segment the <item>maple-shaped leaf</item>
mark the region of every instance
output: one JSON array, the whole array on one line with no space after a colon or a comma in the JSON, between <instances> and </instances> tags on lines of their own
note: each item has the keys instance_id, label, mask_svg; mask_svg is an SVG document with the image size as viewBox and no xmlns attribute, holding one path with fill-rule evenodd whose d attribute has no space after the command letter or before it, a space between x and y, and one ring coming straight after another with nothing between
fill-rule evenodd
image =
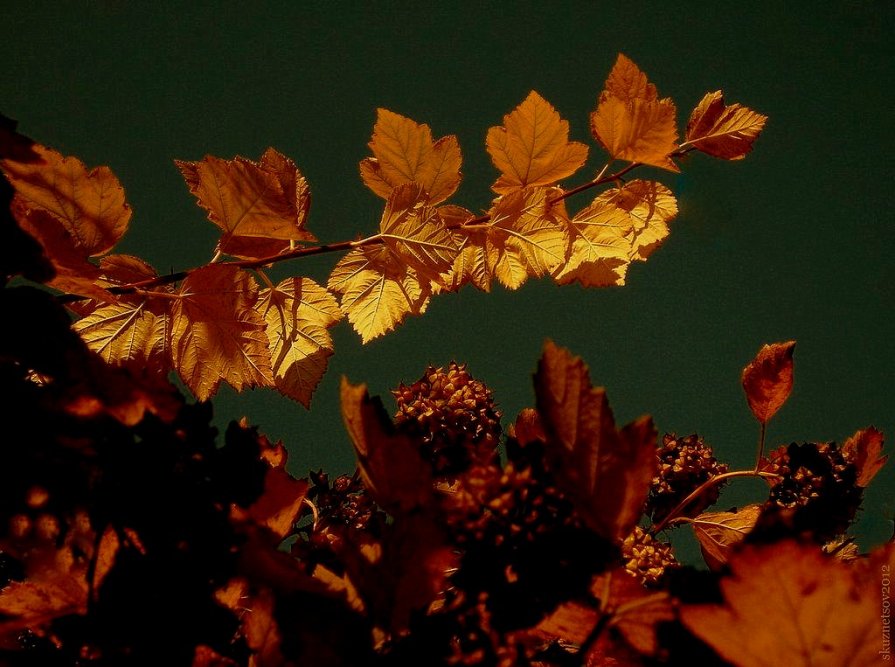
<instances>
[{"instance_id":1,"label":"maple-shaped leaf","mask_svg":"<svg viewBox=\"0 0 895 667\"><path fill-rule=\"evenodd\" d=\"M791 393L793 385L793 357L795 341L763 345L756 356L743 370L741 380L751 410L758 421L766 424L786 401Z\"/></svg>"},{"instance_id":2,"label":"maple-shaped leaf","mask_svg":"<svg viewBox=\"0 0 895 667\"><path fill-rule=\"evenodd\" d=\"M742 542L755 525L762 511L762 505L752 504L743 507L736 511L703 513L694 518L691 523L695 535L700 544L705 561L713 569L718 569L727 561L732 548Z\"/></svg>"},{"instance_id":3,"label":"maple-shaped leaf","mask_svg":"<svg viewBox=\"0 0 895 667\"><path fill-rule=\"evenodd\" d=\"M585 364L566 350L548 341L538 365L535 382L538 409L548 436L547 451L560 486L572 499L579 514L594 531L612 541L620 542L632 529L640 517L655 469L655 452L656 432L651 419L645 416L618 431L603 388L592 387Z\"/></svg>"},{"instance_id":4,"label":"maple-shaped leaf","mask_svg":"<svg viewBox=\"0 0 895 667\"><path fill-rule=\"evenodd\" d=\"M212 264L192 272L181 284L171 309L170 346L173 365L184 382L200 400L205 401L216 392L221 380L226 381L238 391L246 387L274 385L264 318L253 308L258 296L257 287L249 274L231 265Z\"/></svg>"},{"instance_id":5,"label":"maple-shaped leaf","mask_svg":"<svg viewBox=\"0 0 895 667\"><path fill-rule=\"evenodd\" d=\"M356 248L340 260L333 269L327 284L329 289L341 295L340 308L365 343L394 329L409 314L422 314L426 309L431 292L428 281L421 281L413 269L396 257L388 247L369 247Z\"/></svg>"},{"instance_id":6,"label":"maple-shaped leaf","mask_svg":"<svg viewBox=\"0 0 895 667\"><path fill-rule=\"evenodd\" d=\"M377 119L369 146L375 156L360 161L360 173L365 184L376 194L386 199L390 197L393 189L406 183L415 182L424 189L431 204L436 204L448 198L457 190L461 177L460 169L462 158L457 138L453 135L446 136L434 142L428 125L417 123L410 119L380 107L377 111Z\"/></svg>"},{"instance_id":7,"label":"maple-shaped leaf","mask_svg":"<svg viewBox=\"0 0 895 667\"><path fill-rule=\"evenodd\" d=\"M460 250L459 241L442 221L437 210L428 204L425 190L419 183L410 183L396 187L388 198L380 224L380 237L396 257L414 269L419 276L438 281L441 275L450 269Z\"/></svg>"},{"instance_id":8,"label":"maple-shaped leaf","mask_svg":"<svg viewBox=\"0 0 895 667\"><path fill-rule=\"evenodd\" d=\"M674 171L680 171L669 156L677 149L676 110L671 98L659 99L655 87L647 81L646 77L632 61L620 53L618 58L606 81L605 88L600 96L597 108L591 115L591 130L593 135L604 147L612 158L647 164Z\"/></svg>"},{"instance_id":9,"label":"maple-shaped leaf","mask_svg":"<svg viewBox=\"0 0 895 667\"><path fill-rule=\"evenodd\" d=\"M191 193L195 195L200 206L208 211L208 218L223 231L218 247L221 252L238 257L261 258L277 254L288 248L293 241L316 241L315 237L304 228L310 204L310 194L308 184L293 162L272 148L268 148L257 163L238 156L230 161L209 155L199 162L175 161L183 176Z\"/></svg>"},{"instance_id":10,"label":"maple-shaped leaf","mask_svg":"<svg viewBox=\"0 0 895 667\"><path fill-rule=\"evenodd\" d=\"M481 228L465 229L463 225L476 217L470 210L457 206L447 205L438 208L439 215L445 227L454 231L454 237L459 245L459 250L449 270L440 277L440 282L433 286L445 291L456 291L469 282L482 291L490 291L490 285L493 277L481 251L485 244L487 232Z\"/></svg>"},{"instance_id":11,"label":"maple-shaped leaf","mask_svg":"<svg viewBox=\"0 0 895 667\"><path fill-rule=\"evenodd\" d=\"M569 257L553 274L555 280L562 285L577 281L587 287L599 287L624 284L632 247L633 224L628 213L612 203L599 199L577 213L570 222L570 227L574 234Z\"/></svg>"},{"instance_id":12,"label":"maple-shaped leaf","mask_svg":"<svg viewBox=\"0 0 895 667\"><path fill-rule=\"evenodd\" d=\"M887 461L889 455L882 455L883 441L883 433L873 427L868 427L857 432L842 445L842 452L845 458L857 468L857 484L862 487L867 487L871 481Z\"/></svg>"},{"instance_id":13,"label":"maple-shaped leaf","mask_svg":"<svg viewBox=\"0 0 895 667\"><path fill-rule=\"evenodd\" d=\"M370 398L365 385L352 385L343 376L340 391L342 416L357 455L358 465L365 487L382 507L394 514L405 514L428 503L432 493L431 468L421 455L415 443L407 435L397 432L379 398Z\"/></svg>"},{"instance_id":14,"label":"maple-shaped leaf","mask_svg":"<svg viewBox=\"0 0 895 667\"><path fill-rule=\"evenodd\" d=\"M682 621L690 631L707 643L724 659L740 667L775 667L783 664L792 667L831 667L875 665L879 660L879 616L881 607L879 569L870 576L862 577L839 560L824 556L816 546L785 541L768 546L747 548L732 557L729 563L732 575L721 580L725 604L685 605L680 612Z\"/></svg>"},{"instance_id":15,"label":"maple-shaped leaf","mask_svg":"<svg viewBox=\"0 0 895 667\"><path fill-rule=\"evenodd\" d=\"M13 156L0 159L0 167L23 202L26 209L42 211L62 225L84 257L99 255L109 251L120 239L127 229L132 212L125 200L124 190L117 178L108 167L98 167L88 171L84 164L75 157L64 157L56 151L35 143L30 148L40 159L19 161Z\"/></svg>"},{"instance_id":16,"label":"maple-shaped leaf","mask_svg":"<svg viewBox=\"0 0 895 667\"><path fill-rule=\"evenodd\" d=\"M342 315L336 300L329 291L307 278L287 278L276 286L261 291L255 308L266 320L273 375L277 390L309 408L312 395L326 371L328 359L333 353L333 342L327 329L340 320Z\"/></svg>"},{"instance_id":17,"label":"maple-shaped leaf","mask_svg":"<svg viewBox=\"0 0 895 667\"><path fill-rule=\"evenodd\" d=\"M736 160L744 158L752 149L752 145L761 132L767 120L767 117L739 104L725 105L721 90L705 95L693 111L688 122L686 137L686 143L709 155L728 160Z\"/></svg>"},{"instance_id":18,"label":"maple-shaped leaf","mask_svg":"<svg viewBox=\"0 0 895 667\"><path fill-rule=\"evenodd\" d=\"M492 187L496 192L504 194L530 186L548 186L576 172L586 161L588 150L586 145L568 140L569 125L550 104L535 91L531 91L525 100L510 113L504 116L503 125L490 128L486 138L486 146L492 161L501 174Z\"/></svg>"},{"instance_id":19,"label":"maple-shaped leaf","mask_svg":"<svg viewBox=\"0 0 895 667\"><path fill-rule=\"evenodd\" d=\"M632 260L645 261L661 244L669 234L668 224L678 213L677 201L671 191L661 183L637 179L617 188L610 189L597 197L596 201L606 202L627 213L631 222L631 229L629 233L631 244L629 255Z\"/></svg>"}]
</instances>

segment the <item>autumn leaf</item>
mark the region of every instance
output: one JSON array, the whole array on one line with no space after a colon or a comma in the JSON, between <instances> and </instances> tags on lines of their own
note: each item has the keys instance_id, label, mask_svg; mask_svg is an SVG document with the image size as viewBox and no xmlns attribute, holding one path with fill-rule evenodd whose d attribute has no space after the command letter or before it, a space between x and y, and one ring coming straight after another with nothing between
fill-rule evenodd
<instances>
[{"instance_id":1,"label":"autumn leaf","mask_svg":"<svg viewBox=\"0 0 895 667\"><path fill-rule=\"evenodd\" d=\"M221 380L226 381L238 391L246 387L274 385L264 319L253 307L258 297L257 288L249 274L231 265L212 264L193 271L181 284L171 309L170 346L173 365L186 385L190 388L199 400L205 401L216 392Z\"/></svg>"},{"instance_id":2,"label":"autumn leaf","mask_svg":"<svg viewBox=\"0 0 895 667\"><path fill-rule=\"evenodd\" d=\"M629 256L631 260L644 261L657 249L669 234L668 224L678 213L677 202L672 192L661 183L636 179L617 188L611 189L601 194L595 201L607 203L627 213L632 226L629 232L630 246Z\"/></svg>"},{"instance_id":3,"label":"autumn leaf","mask_svg":"<svg viewBox=\"0 0 895 667\"><path fill-rule=\"evenodd\" d=\"M632 246L633 225L627 212L612 203L599 199L577 213L569 223L574 235L568 260L553 273L554 279L560 284L567 284L576 281L587 287L599 287L624 284Z\"/></svg>"},{"instance_id":4,"label":"autumn leaf","mask_svg":"<svg viewBox=\"0 0 895 667\"><path fill-rule=\"evenodd\" d=\"M547 453L562 490L571 496L580 515L595 532L610 540L619 542L629 533L640 517L655 469L655 449L656 433L650 418L644 417L617 431L604 389L591 386L587 368L581 359L548 341L538 365L535 381L538 411L542 417L548 437Z\"/></svg>"},{"instance_id":5,"label":"autumn leaf","mask_svg":"<svg viewBox=\"0 0 895 667\"><path fill-rule=\"evenodd\" d=\"M613 158L652 165L673 171L680 171L669 156L677 149L676 110L671 98L659 99L655 87L647 81L646 77L632 61L620 53L607 80L596 110L591 115L591 132Z\"/></svg>"},{"instance_id":6,"label":"autumn leaf","mask_svg":"<svg viewBox=\"0 0 895 667\"><path fill-rule=\"evenodd\" d=\"M417 123L410 119L380 107L377 111L377 119L369 146L375 156L360 161L360 173L365 184L375 193L388 200L394 188L407 183L416 182L426 191L430 204L437 204L451 196L456 190L460 181L461 152L456 137L452 134L434 142L428 125Z\"/></svg>"},{"instance_id":7,"label":"autumn leaf","mask_svg":"<svg viewBox=\"0 0 895 667\"><path fill-rule=\"evenodd\" d=\"M795 340L782 343L766 344L760 350L754 359L742 371L742 383L752 412L761 423L767 423L786 401L791 393L793 384L793 356Z\"/></svg>"},{"instance_id":8,"label":"autumn leaf","mask_svg":"<svg viewBox=\"0 0 895 667\"><path fill-rule=\"evenodd\" d=\"M393 514L405 514L428 503L432 493L431 468L423 459L413 441L407 436L396 431L379 398L370 398L365 385L352 385L343 377L340 391L342 416L357 456L359 469L366 488L378 503Z\"/></svg>"},{"instance_id":9,"label":"autumn leaf","mask_svg":"<svg viewBox=\"0 0 895 667\"><path fill-rule=\"evenodd\" d=\"M694 518L691 523L695 535L700 544L705 561L714 571L726 563L732 548L741 543L755 525L762 510L761 505L751 504L743 507L736 511L703 513Z\"/></svg>"},{"instance_id":10,"label":"autumn leaf","mask_svg":"<svg viewBox=\"0 0 895 667\"><path fill-rule=\"evenodd\" d=\"M419 315L425 312L431 292L428 282L421 282L413 269L395 257L391 250L383 246L377 247L370 246L355 249L340 260L333 269L327 284L329 289L341 295L340 308L365 343L394 329L409 314Z\"/></svg>"},{"instance_id":11,"label":"autumn leaf","mask_svg":"<svg viewBox=\"0 0 895 667\"><path fill-rule=\"evenodd\" d=\"M492 187L498 193L505 194L530 186L549 186L577 171L586 161L588 150L586 145L568 140L569 130L568 121L563 120L555 109L535 91L531 91L526 99L509 114L505 115L503 126L496 126L489 129L486 140L486 146L492 161L501 174Z\"/></svg>"},{"instance_id":12,"label":"autumn leaf","mask_svg":"<svg viewBox=\"0 0 895 667\"><path fill-rule=\"evenodd\" d=\"M882 455L883 441L883 434L872 426L854 433L842 446L842 452L845 458L857 468L857 484L862 487L867 487L871 481L887 461L889 455Z\"/></svg>"},{"instance_id":13,"label":"autumn leaf","mask_svg":"<svg viewBox=\"0 0 895 667\"><path fill-rule=\"evenodd\" d=\"M276 286L261 291L255 308L266 321L273 376L277 390L308 408L313 393L325 373L329 358L333 353L333 343L327 329L340 320L342 314L334 297L324 288L307 278L287 278Z\"/></svg>"},{"instance_id":14,"label":"autumn leaf","mask_svg":"<svg viewBox=\"0 0 895 667\"><path fill-rule=\"evenodd\" d=\"M460 249L458 240L442 221L437 210L427 204L425 191L420 184L411 183L396 187L388 198L380 225L380 237L397 258L413 268L419 276L438 281L441 275L450 269Z\"/></svg>"},{"instance_id":15,"label":"autumn leaf","mask_svg":"<svg viewBox=\"0 0 895 667\"><path fill-rule=\"evenodd\" d=\"M735 160L744 158L752 149L752 145L761 132L768 117L737 104L726 106L721 91L716 91L705 95L691 114L687 128L685 145L690 145L705 153L722 159Z\"/></svg>"},{"instance_id":16,"label":"autumn leaf","mask_svg":"<svg viewBox=\"0 0 895 667\"><path fill-rule=\"evenodd\" d=\"M261 258L277 254L289 247L291 241L316 241L315 237L304 228L310 204L309 186L293 162L274 149L269 147L257 163L238 156L230 161L208 155L199 162L175 161L192 193L197 197L199 205L208 211L208 218L224 232L218 246L221 252L238 257Z\"/></svg>"},{"instance_id":17,"label":"autumn leaf","mask_svg":"<svg viewBox=\"0 0 895 667\"><path fill-rule=\"evenodd\" d=\"M880 593L879 570L866 577L854 576L860 572L835 559L823 556L817 546L786 541L767 546L747 548L732 557L729 563L732 575L721 580L725 604L685 605L680 612L682 621L693 633L706 642L726 660L739 667L753 667L787 665L793 667L830 667L874 665L878 663Z\"/></svg>"}]
</instances>

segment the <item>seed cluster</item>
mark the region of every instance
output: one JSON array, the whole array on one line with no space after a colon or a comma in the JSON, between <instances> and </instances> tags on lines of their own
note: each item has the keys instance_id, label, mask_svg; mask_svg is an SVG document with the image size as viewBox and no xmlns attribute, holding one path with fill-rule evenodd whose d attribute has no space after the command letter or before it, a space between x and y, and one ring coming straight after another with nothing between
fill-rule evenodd
<instances>
[{"instance_id":1,"label":"seed cluster","mask_svg":"<svg viewBox=\"0 0 895 667\"><path fill-rule=\"evenodd\" d=\"M662 445L657 449L657 473L652 482L647 507L647 511L655 522L661 521L682 501L693 491L702 484L716 476L728 471L728 465L718 462L714 455L712 447L695 434L680 438L673 434L665 434ZM716 502L719 496L721 483L707 490L685 508L683 513L687 516L694 516Z\"/></svg>"}]
</instances>

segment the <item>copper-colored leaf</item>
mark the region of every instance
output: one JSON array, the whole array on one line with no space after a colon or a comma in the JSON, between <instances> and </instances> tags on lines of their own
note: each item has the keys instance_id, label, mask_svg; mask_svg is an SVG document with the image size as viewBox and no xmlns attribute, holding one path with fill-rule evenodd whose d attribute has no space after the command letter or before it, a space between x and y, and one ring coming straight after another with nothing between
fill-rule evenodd
<instances>
[{"instance_id":1,"label":"copper-colored leaf","mask_svg":"<svg viewBox=\"0 0 895 667\"><path fill-rule=\"evenodd\" d=\"M110 364L134 368L140 371L166 375L170 367L167 348L170 319L163 304L147 299L133 301L124 301L99 307L86 317L74 323L73 328L91 349L97 352Z\"/></svg>"},{"instance_id":2,"label":"copper-colored leaf","mask_svg":"<svg viewBox=\"0 0 895 667\"><path fill-rule=\"evenodd\" d=\"M229 160L208 156L197 162L175 161L192 193L197 197L199 205L208 211L208 218L223 231L219 247L222 252L239 257L260 258L275 254L288 247L290 241L312 241L317 240L305 228L310 201L309 187L293 162L270 147L257 163L240 157Z\"/></svg>"},{"instance_id":3,"label":"copper-colored leaf","mask_svg":"<svg viewBox=\"0 0 895 667\"><path fill-rule=\"evenodd\" d=\"M261 292L255 308L266 320L273 375L277 390L308 408L314 391L325 373L329 358L333 353L333 344L327 328L336 323L342 315L335 298L324 288L307 278L295 278L285 279L275 287L266 289Z\"/></svg>"},{"instance_id":4,"label":"copper-colored leaf","mask_svg":"<svg viewBox=\"0 0 895 667\"><path fill-rule=\"evenodd\" d=\"M568 140L569 130L568 121L563 120L553 107L536 92L532 91L524 101L509 114L504 117L504 125L490 128L487 135L486 144L488 152L501 175L492 187L497 193L507 193L530 186L546 186L551 185L577 171L586 161L588 150L586 145Z\"/></svg>"},{"instance_id":5,"label":"copper-colored leaf","mask_svg":"<svg viewBox=\"0 0 895 667\"><path fill-rule=\"evenodd\" d=\"M884 441L882 432L873 427L868 427L857 432L846 441L842 447L843 456L857 468L857 484L862 487L867 487L871 481L887 461L889 455L881 455Z\"/></svg>"},{"instance_id":6,"label":"copper-colored leaf","mask_svg":"<svg viewBox=\"0 0 895 667\"><path fill-rule=\"evenodd\" d=\"M675 171L680 171L669 156L677 149L676 109L670 98L658 99L655 88L631 60L620 54L607 80L596 110L591 115L591 130L593 135L604 147L612 158L647 164Z\"/></svg>"},{"instance_id":7,"label":"copper-colored leaf","mask_svg":"<svg viewBox=\"0 0 895 667\"><path fill-rule=\"evenodd\" d=\"M786 401L791 393L793 385L793 357L795 341L770 344L762 346L755 358L742 371L742 383L752 412L761 423L767 423Z\"/></svg>"},{"instance_id":8,"label":"copper-colored leaf","mask_svg":"<svg viewBox=\"0 0 895 667\"><path fill-rule=\"evenodd\" d=\"M637 261L645 261L661 244L669 233L668 224L678 213L677 201L671 191L661 183L637 179L601 194L596 201L606 202L627 213L630 218L631 226L629 234L631 245L629 253L630 259Z\"/></svg>"},{"instance_id":9,"label":"copper-colored leaf","mask_svg":"<svg viewBox=\"0 0 895 667\"><path fill-rule=\"evenodd\" d=\"M56 151L34 143L31 149L40 159L21 162L12 157L0 160L0 166L28 209L44 211L61 224L86 256L96 256L109 251L120 239L127 229L131 215L121 184L108 167L98 167L89 171L81 161L74 157L64 157Z\"/></svg>"},{"instance_id":10,"label":"copper-colored leaf","mask_svg":"<svg viewBox=\"0 0 895 667\"><path fill-rule=\"evenodd\" d=\"M537 405L548 436L547 452L561 488L571 496L579 513L593 530L610 540L620 541L629 533L639 519L655 468L655 447L656 433L650 418L644 417L617 431L604 389L591 386L587 368L581 360L548 341L545 345L535 378Z\"/></svg>"},{"instance_id":11,"label":"copper-colored leaf","mask_svg":"<svg viewBox=\"0 0 895 667\"><path fill-rule=\"evenodd\" d=\"M282 539L289 535L301 509L309 485L306 480L293 478L283 467L273 467L266 472L263 493L248 509L248 514L254 522L267 528L277 537Z\"/></svg>"},{"instance_id":12,"label":"copper-colored leaf","mask_svg":"<svg viewBox=\"0 0 895 667\"><path fill-rule=\"evenodd\" d=\"M879 617L881 607L879 568L869 576L854 576L860 573L837 560L824 556L816 546L782 542L768 546L747 548L730 559L732 575L720 582L726 604L688 605L681 609L681 620L693 633L706 642L726 660L740 667L776 667L783 664L792 667L840 667L844 665L866 666L878 664L880 628Z\"/></svg>"},{"instance_id":13,"label":"copper-colored leaf","mask_svg":"<svg viewBox=\"0 0 895 667\"><path fill-rule=\"evenodd\" d=\"M199 400L206 400L216 392L221 380L226 381L238 391L246 387L274 385L264 319L253 307L257 299L257 288L249 274L233 266L221 264L212 264L192 272L181 284L171 309L170 346L173 364L186 385L191 389Z\"/></svg>"},{"instance_id":14,"label":"copper-colored leaf","mask_svg":"<svg viewBox=\"0 0 895 667\"><path fill-rule=\"evenodd\" d=\"M589 288L623 284L632 248L633 225L629 214L617 206L597 198L592 204L575 215L570 224L574 234L569 258L553 274L556 281L562 285L576 281Z\"/></svg>"},{"instance_id":15,"label":"copper-colored leaf","mask_svg":"<svg viewBox=\"0 0 895 667\"><path fill-rule=\"evenodd\" d=\"M694 518L691 523L695 535L701 546L703 555L708 565L714 570L726 563L732 548L742 542L754 526L762 510L762 505L752 504L741 508L737 511L704 513Z\"/></svg>"},{"instance_id":16,"label":"copper-colored leaf","mask_svg":"<svg viewBox=\"0 0 895 667\"><path fill-rule=\"evenodd\" d=\"M328 280L328 288L341 295L340 308L365 343L394 329L409 314L422 314L426 309L431 292L428 281L421 282L414 270L398 259L388 247L372 247L357 248L349 253L336 264Z\"/></svg>"},{"instance_id":17,"label":"copper-colored leaf","mask_svg":"<svg viewBox=\"0 0 895 667\"><path fill-rule=\"evenodd\" d=\"M546 436L541 418L537 411L532 408L525 408L519 414L514 424L511 428L510 435L515 438L521 443L525 444L536 441L546 441Z\"/></svg>"},{"instance_id":18,"label":"copper-colored leaf","mask_svg":"<svg viewBox=\"0 0 895 667\"><path fill-rule=\"evenodd\" d=\"M358 460L358 466L366 487L377 502L392 513L404 514L429 502L432 491L431 468L423 459L415 443L407 436L396 431L379 398L370 398L365 385L352 385L343 377L341 385L341 411L346 428L353 443Z\"/></svg>"},{"instance_id":19,"label":"copper-colored leaf","mask_svg":"<svg viewBox=\"0 0 895 667\"><path fill-rule=\"evenodd\" d=\"M686 134L686 143L709 155L728 160L742 159L751 151L753 142L757 139L767 121L767 117L739 104L725 105L721 90L705 95L690 116Z\"/></svg>"},{"instance_id":20,"label":"copper-colored leaf","mask_svg":"<svg viewBox=\"0 0 895 667\"><path fill-rule=\"evenodd\" d=\"M361 161L360 170L363 181L373 192L382 197L388 199L393 189L405 183L416 182L424 189L431 204L436 204L450 197L456 190L460 181L461 152L456 137L449 135L434 142L429 125L419 124L408 118L381 108L377 112L377 119L369 146L375 156Z\"/></svg>"}]
</instances>

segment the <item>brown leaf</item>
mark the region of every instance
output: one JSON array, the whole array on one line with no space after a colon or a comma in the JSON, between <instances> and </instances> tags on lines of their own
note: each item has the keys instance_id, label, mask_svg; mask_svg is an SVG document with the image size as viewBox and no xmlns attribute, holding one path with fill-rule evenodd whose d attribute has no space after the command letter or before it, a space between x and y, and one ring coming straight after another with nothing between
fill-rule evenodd
<instances>
[{"instance_id":1,"label":"brown leaf","mask_svg":"<svg viewBox=\"0 0 895 667\"><path fill-rule=\"evenodd\" d=\"M257 163L240 157L228 161L210 155L197 162L175 161L188 185L190 192L196 196L201 207L207 210L209 219L224 231L218 247L223 253L239 257L261 258L276 254L289 247L289 241L316 241L315 237L304 228L310 204L309 186L293 162L270 147Z\"/></svg>"},{"instance_id":2,"label":"brown leaf","mask_svg":"<svg viewBox=\"0 0 895 667\"><path fill-rule=\"evenodd\" d=\"M255 308L266 320L273 375L277 390L308 408L314 391L325 373L329 358L333 353L333 344L327 328L338 322L342 314L334 297L324 288L307 278L287 278L275 287L262 290Z\"/></svg>"},{"instance_id":3,"label":"brown leaf","mask_svg":"<svg viewBox=\"0 0 895 667\"><path fill-rule=\"evenodd\" d=\"M527 98L509 114L504 116L504 125L490 128L487 135L486 144L488 152L501 175L492 187L496 192L504 194L530 186L549 186L577 171L586 162L588 147L584 144L568 141L569 127L568 121L563 120L553 107L536 92L532 90Z\"/></svg>"},{"instance_id":4,"label":"brown leaf","mask_svg":"<svg viewBox=\"0 0 895 667\"><path fill-rule=\"evenodd\" d=\"M562 490L571 496L580 515L592 529L609 540L619 542L629 533L640 517L654 472L656 432L651 419L644 417L617 431L604 389L591 386L587 368L581 360L549 341L545 345L535 378L537 405L548 436L547 452Z\"/></svg>"},{"instance_id":5,"label":"brown leaf","mask_svg":"<svg viewBox=\"0 0 895 667\"><path fill-rule=\"evenodd\" d=\"M655 88L635 64L620 53L617 61L608 77L596 110L591 115L591 130L593 135L604 147L613 159L620 159L652 165L673 171L680 171L669 156L677 149L676 109L670 98L658 99Z\"/></svg>"},{"instance_id":6,"label":"brown leaf","mask_svg":"<svg viewBox=\"0 0 895 667\"><path fill-rule=\"evenodd\" d=\"M867 487L871 481L887 461L889 455L881 455L884 440L882 432L873 427L868 427L857 432L846 441L842 447L843 454L847 460L856 466L857 472L857 484L862 487Z\"/></svg>"},{"instance_id":7,"label":"brown leaf","mask_svg":"<svg viewBox=\"0 0 895 667\"><path fill-rule=\"evenodd\" d=\"M716 91L706 94L691 114L687 127L686 142L704 153L720 158L730 160L742 159L751 151L753 142L758 138L768 118L738 104L726 106L721 91Z\"/></svg>"},{"instance_id":8,"label":"brown leaf","mask_svg":"<svg viewBox=\"0 0 895 667\"><path fill-rule=\"evenodd\" d=\"M525 408L519 414L513 426L510 435L515 438L521 443L525 444L536 441L546 442L546 436L540 416L536 410L532 408Z\"/></svg>"},{"instance_id":9,"label":"brown leaf","mask_svg":"<svg viewBox=\"0 0 895 667\"><path fill-rule=\"evenodd\" d=\"M308 487L307 480L293 478L284 468L272 467L265 475L263 494L248 508L249 517L256 523L270 529L278 538L283 539L289 535L301 509Z\"/></svg>"},{"instance_id":10,"label":"brown leaf","mask_svg":"<svg viewBox=\"0 0 895 667\"><path fill-rule=\"evenodd\" d=\"M727 562L732 548L741 543L754 526L762 510L762 505L752 504L741 507L738 511L703 513L694 518L691 523L694 533L701 546L704 559L709 567L715 571Z\"/></svg>"},{"instance_id":11,"label":"brown leaf","mask_svg":"<svg viewBox=\"0 0 895 667\"><path fill-rule=\"evenodd\" d=\"M835 559L823 556L817 547L787 541L761 547L748 547L730 559L732 575L721 580L721 588L726 602L722 604L686 605L680 611L682 621L691 631L708 644L726 660L741 667L780 666L830 667L876 665L879 658L879 615L881 606L879 568L868 577Z\"/></svg>"},{"instance_id":12,"label":"brown leaf","mask_svg":"<svg viewBox=\"0 0 895 667\"><path fill-rule=\"evenodd\" d=\"M460 181L461 152L456 137L452 135L444 137L433 143L430 127L382 108L377 111L377 120L369 146L375 156L360 161L360 170L363 181L374 193L386 199L390 197L393 189L401 185L412 182L418 183L427 193L429 203L436 204L450 197L456 190Z\"/></svg>"},{"instance_id":13,"label":"brown leaf","mask_svg":"<svg viewBox=\"0 0 895 667\"><path fill-rule=\"evenodd\" d=\"M221 380L226 381L238 391L246 387L274 385L264 319L253 307L258 297L257 288L249 274L233 266L221 264L212 264L192 272L181 284L171 309L171 348L172 361L181 378L199 400L205 401L216 392Z\"/></svg>"},{"instance_id":14,"label":"brown leaf","mask_svg":"<svg viewBox=\"0 0 895 667\"><path fill-rule=\"evenodd\" d=\"M404 514L429 503L432 493L431 468L423 459L414 442L407 436L396 431L379 398L370 398L365 385L352 385L343 376L341 386L341 411L346 428L353 443L358 460L358 466L365 485L374 499L384 508L394 514Z\"/></svg>"},{"instance_id":15,"label":"brown leaf","mask_svg":"<svg viewBox=\"0 0 895 667\"><path fill-rule=\"evenodd\" d=\"M793 388L793 357L795 341L770 344L762 346L755 358L743 370L741 380L752 412L761 423L767 423L787 400Z\"/></svg>"}]
</instances>

